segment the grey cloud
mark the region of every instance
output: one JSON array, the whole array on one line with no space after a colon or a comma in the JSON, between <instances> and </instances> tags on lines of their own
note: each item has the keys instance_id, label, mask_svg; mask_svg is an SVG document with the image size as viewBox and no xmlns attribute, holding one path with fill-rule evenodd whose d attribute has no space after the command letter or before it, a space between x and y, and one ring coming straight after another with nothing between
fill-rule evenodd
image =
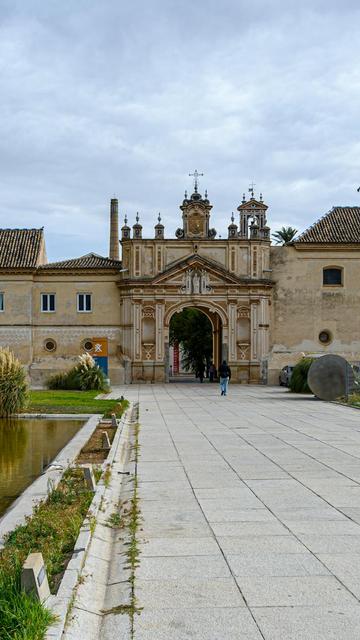
<instances>
[{"instance_id":1,"label":"grey cloud","mask_svg":"<svg viewBox=\"0 0 360 640\"><path fill-rule=\"evenodd\" d=\"M178 208L185 188L192 189L188 173L196 167L205 173L200 188L208 188L213 205L213 224L223 233L249 182L254 179L270 207L269 216L273 229L285 223L304 228L335 204L360 204L356 188L360 182L358 109L360 94L360 67L355 45L358 38L359 10L356 2L284 2L205 1L201 3L166 1L123 3L113 1L43 2L32 0L28 2L0 2L0 225L5 226L45 226L50 259L57 259L91 251L108 252L108 200L114 193L119 197L121 213L127 212L132 223L138 209L147 235L161 210L168 234L173 234L181 219Z\"/></svg>"}]
</instances>

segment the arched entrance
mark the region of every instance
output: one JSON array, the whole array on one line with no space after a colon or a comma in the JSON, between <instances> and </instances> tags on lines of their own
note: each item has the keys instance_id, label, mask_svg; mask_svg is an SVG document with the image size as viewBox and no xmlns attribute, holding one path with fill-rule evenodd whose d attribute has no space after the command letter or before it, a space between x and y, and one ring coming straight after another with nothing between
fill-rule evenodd
<instances>
[{"instance_id":1,"label":"arched entrance","mask_svg":"<svg viewBox=\"0 0 360 640\"><path fill-rule=\"evenodd\" d=\"M186 373L194 379L195 374L201 371L201 361L207 374L211 361L218 370L222 358L227 358L227 347L223 342L223 323L220 314L213 308L189 302L185 304L181 304L170 310L165 319L166 334L165 339L165 381L175 380L176 376L180 380L186 379Z\"/></svg>"}]
</instances>

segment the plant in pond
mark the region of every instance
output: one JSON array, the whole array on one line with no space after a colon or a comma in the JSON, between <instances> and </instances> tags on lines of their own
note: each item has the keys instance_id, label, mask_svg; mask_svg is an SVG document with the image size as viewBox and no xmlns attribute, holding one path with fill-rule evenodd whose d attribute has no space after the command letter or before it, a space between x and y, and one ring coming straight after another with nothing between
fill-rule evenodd
<instances>
[{"instance_id":1,"label":"plant in pond","mask_svg":"<svg viewBox=\"0 0 360 640\"><path fill-rule=\"evenodd\" d=\"M310 389L307 383L308 372L312 363L314 359L310 357L304 357L296 364L293 370L290 381L289 385L291 392L302 393L311 393Z\"/></svg>"},{"instance_id":2,"label":"plant in pond","mask_svg":"<svg viewBox=\"0 0 360 640\"><path fill-rule=\"evenodd\" d=\"M78 359L78 363L67 372L61 372L50 377L47 382L48 389L79 390L106 390L107 386L106 378L104 373L89 354L82 354Z\"/></svg>"},{"instance_id":3,"label":"plant in pond","mask_svg":"<svg viewBox=\"0 0 360 640\"><path fill-rule=\"evenodd\" d=\"M0 638L5 640L42 640L46 629L53 619L51 613L31 597L20 592L20 575L21 567L28 554L32 552L42 552L45 561L51 592L55 592L72 551L93 496L93 492L86 490L82 472L78 468L66 471L58 487L52 489L46 501L42 502L35 507L32 516L28 517L24 525L20 525L6 537L5 544L0 556Z\"/></svg>"},{"instance_id":4,"label":"plant in pond","mask_svg":"<svg viewBox=\"0 0 360 640\"><path fill-rule=\"evenodd\" d=\"M0 417L6 417L22 411L26 406L28 399L28 388L25 371L21 363L8 348L0 348Z\"/></svg>"}]
</instances>

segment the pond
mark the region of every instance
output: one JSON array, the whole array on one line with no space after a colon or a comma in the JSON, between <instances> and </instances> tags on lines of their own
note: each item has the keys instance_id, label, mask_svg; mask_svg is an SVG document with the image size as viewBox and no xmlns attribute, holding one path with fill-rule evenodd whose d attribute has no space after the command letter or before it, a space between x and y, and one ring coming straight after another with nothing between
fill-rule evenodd
<instances>
[{"instance_id":1,"label":"pond","mask_svg":"<svg viewBox=\"0 0 360 640\"><path fill-rule=\"evenodd\" d=\"M71 439L85 422L80 420L54 419L0 419L0 518L14 500L42 473L44 468L54 459L59 452Z\"/></svg>"}]
</instances>

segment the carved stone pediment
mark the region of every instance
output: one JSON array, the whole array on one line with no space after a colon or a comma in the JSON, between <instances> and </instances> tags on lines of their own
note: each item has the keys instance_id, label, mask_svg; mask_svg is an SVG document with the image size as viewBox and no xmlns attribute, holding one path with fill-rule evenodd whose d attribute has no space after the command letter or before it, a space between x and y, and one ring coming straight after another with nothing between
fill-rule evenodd
<instances>
[{"instance_id":1,"label":"carved stone pediment","mask_svg":"<svg viewBox=\"0 0 360 640\"><path fill-rule=\"evenodd\" d=\"M210 291L207 287L212 287L216 285L240 284L240 279L226 271L221 265L198 254L194 254L175 263L159 274L152 280L152 284L160 284L164 286L168 285L185 287L187 291L202 293Z\"/></svg>"},{"instance_id":2,"label":"carved stone pediment","mask_svg":"<svg viewBox=\"0 0 360 640\"><path fill-rule=\"evenodd\" d=\"M195 269L189 268L184 272L180 293L199 295L209 294L212 290L212 287L210 285L210 280L209 273L204 269Z\"/></svg>"}]
</instances>

